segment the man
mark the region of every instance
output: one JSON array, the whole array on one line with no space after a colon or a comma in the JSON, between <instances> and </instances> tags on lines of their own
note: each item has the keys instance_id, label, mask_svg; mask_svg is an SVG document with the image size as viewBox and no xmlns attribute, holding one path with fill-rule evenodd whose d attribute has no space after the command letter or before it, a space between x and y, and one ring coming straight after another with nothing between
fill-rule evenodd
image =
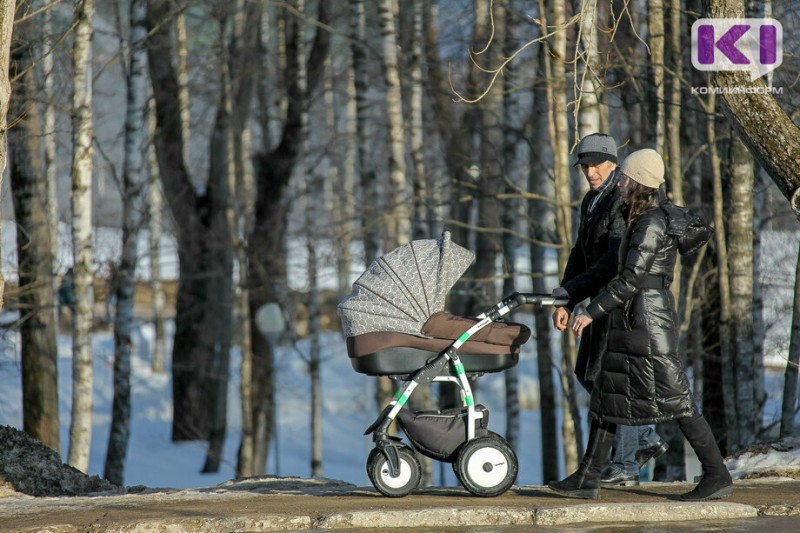
<instances>
[{"instance_id":1,"label":"man","mask_svg":"<svg viewBox=\"0 0 800 533\"><path fill-rule=\"evenodd\" d=\"M577 147L577 161L573 166L579 166L590 187L582 201L580 209L580 223L576 242L571 251L560 286L552 290L552 296L570 299L566 307L557 307L552 316L554 326L561 331L566 330L570 314L578 303L595 297L600 291L617 273L618 249L626 228L623 212L623 202L616 192L619 176L617 170L617 144L612 136L596 133L584 137ZM619 426L615 438L611 463L602 474L601 483L608 485L639 485L639 469L651 459L660 456L669 447L655 432L652 426ZM606 348L606 319L592 322L583 332L574 369L578 381L591 394L594 379L599 375L602 356Z\"/></svg>"}]
</instances>

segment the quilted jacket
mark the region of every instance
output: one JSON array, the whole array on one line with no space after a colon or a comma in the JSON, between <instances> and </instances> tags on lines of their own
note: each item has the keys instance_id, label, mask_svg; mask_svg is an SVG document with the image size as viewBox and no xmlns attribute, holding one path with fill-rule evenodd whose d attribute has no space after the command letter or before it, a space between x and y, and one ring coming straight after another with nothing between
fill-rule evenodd
<instances>
[{"instance_id":1,"label":"quilted jacket","mask_svg":"<svg viewBox=\"0 0 800 533\"><path fill-rule=\"evenodd\" d=\"M629 228L620 247L618 274L588 305L587 312L594 320L609 317L607 351L602 362L602 372L595 384L590 405L591 415L603 421L630 425L643 425L693 415L695 411L690 385L677 350L678 327L674 299L669 289L678 255L677 237L667 233L669 219L664 209L655 206L640 215ZM710 232L703 238L708 239Z\"/></svg>"}]
</instances>

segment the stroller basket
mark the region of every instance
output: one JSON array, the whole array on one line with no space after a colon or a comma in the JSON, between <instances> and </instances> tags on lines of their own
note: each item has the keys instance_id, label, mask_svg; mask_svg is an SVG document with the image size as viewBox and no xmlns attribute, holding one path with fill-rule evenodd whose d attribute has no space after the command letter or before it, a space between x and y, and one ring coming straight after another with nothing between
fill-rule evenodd
<instances>
[{"instance_id":1,"label":"stroller basket","mask_svg":"<svg viewBox=\"0 0 800 533\"><path fill-rule=\"evenodd\" d=\"M437 411L420 411L412 413L409 409L402 409L398 414L397 419L402 430L417 450L424 455L433 459L445 462L452 463L456 461L459 449L465 441L468 410L461 407ZM488 435L488 420L489 412L483 405L479 404L474 408L484 416L475 420L475 437L483 437Z\"/></svg>"}]
</instances>

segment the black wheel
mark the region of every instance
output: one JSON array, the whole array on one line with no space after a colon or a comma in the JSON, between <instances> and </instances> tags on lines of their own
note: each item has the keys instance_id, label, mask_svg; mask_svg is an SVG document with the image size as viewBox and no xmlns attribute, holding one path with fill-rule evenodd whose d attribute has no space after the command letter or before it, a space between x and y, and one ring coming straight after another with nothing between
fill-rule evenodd
<instances>
[{"instance_id":1,"label":"black wheel","mask_svg":"<svg viewBox=\"0 0 800 533\"><path fill-rule=\"evenodd\" d=\"M469 492L476 496L489 497L500 495L509 489L515 481L518 471L518 461L514 451L503 438L495 434L489 436L476 438L466 442L459 451L458 457L454 466L459 480Z\"/></svg>"},{"instance_id":2,"label":"black wheel","mask_svg":"<svg viewBox=\"0 0 800 533\"><path fill-rule=\"evenodd\" d=\"M375 488L382 494L389 497L402 497L407 495L419 485L421 478L421 465L415 454L409 447L396 447L399 461L399 473L397 477L392 476L392 470L383 451L375 447L370 453L366 464L368 477Z\"/></svg>"}]
</instances>

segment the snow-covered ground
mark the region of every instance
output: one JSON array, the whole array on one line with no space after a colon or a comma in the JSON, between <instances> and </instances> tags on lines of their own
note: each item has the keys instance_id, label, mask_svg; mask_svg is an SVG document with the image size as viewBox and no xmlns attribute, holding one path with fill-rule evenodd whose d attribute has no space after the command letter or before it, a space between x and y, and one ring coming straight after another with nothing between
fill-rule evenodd
<instances>
[{"instance_id":1,"label":"snow-covered ground","mask_svg":"<svg viewBox=\"0 0 800 533\"><path fill-rule=\"evenodd\" d=\"M222 465L217 475L199 473L205 457L205 448L199 443L174 443L170 442L171 388L169 373L157 375L150 370L150 349L153 332L149 323L139 327L132 367L133 418L124 484L182 488L208 486L233 479L240 429L239 362L238 353L233 356L230 381L228 432ZM322 377L324 394L323 447L325 477L342 480L361 486L369 486L364 463L373 443L363 432L377 414L373 398L375 379L352 371L340 334L324 334ZM304 354L307 344L301 341L296 347L280 346L276 355L279 421L277 442L270 450L267 473L283 476L310 477L310 419L309 382ZM111 414L113 342L111 332L99 332L94 336L94 428L89 473L102 476ZM0 385L4 397L0 405L0 424L21 428L21 385L18 334L6 329L0 337ZM517 485L542 484L538 409L530 407L522 410L520 444L517 448L520 468ZM62 458L67 455L71 390L70 339L62 335L59 339L59 368ZM492 374L479 378L476 398L490 409L490 428L502 434L505 430L502 374ZM800 467L800 448L789 451L776 451L754 457L743 457L730 465L735 474L779 465ZM536 369L529 341L520 363L523 405L533 405L537 396ZM766 415L774 419L779 413L783 373L770 371L768 391L772 394ZM435 483L457 485L449 464L435 463Z\"/></svg>"}]
</instances>

